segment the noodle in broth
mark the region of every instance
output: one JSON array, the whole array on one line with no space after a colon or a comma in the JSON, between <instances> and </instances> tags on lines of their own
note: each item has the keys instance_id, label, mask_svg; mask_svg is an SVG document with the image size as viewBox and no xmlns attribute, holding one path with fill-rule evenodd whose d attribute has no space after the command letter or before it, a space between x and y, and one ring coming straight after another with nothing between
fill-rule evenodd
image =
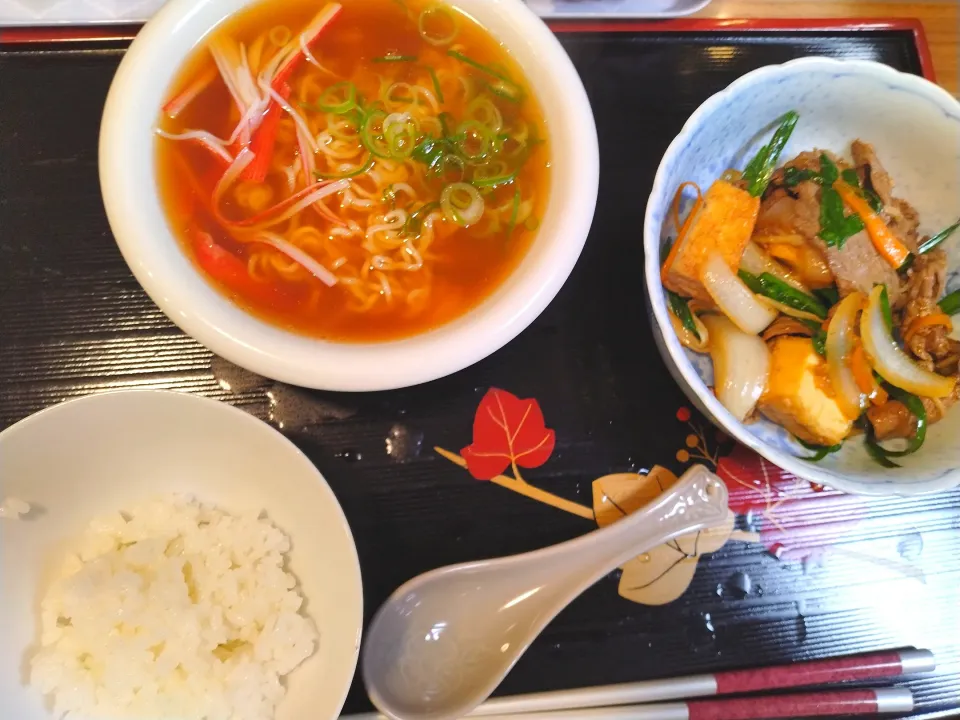
<instances>
[{"instance_id":1,"label":"noodle in broth","mask_svg":"<svg viewBox=\"0 0 960 720\"><path fill-rule=\"evenodd\" d=\"M549 187L549 156L543 117L516 64L491 36L468 17L445 5L389 0L345 0L343 4L280 3L273 0L243 13L217 30L186 66L158 122L158 156L162 195L174 230L199 269L237 304L260 317L291 330L341 341L387 340L421 332L450 321L480 302L512 271L529 247L545 208Z\"/></svg>"}]
</instances>

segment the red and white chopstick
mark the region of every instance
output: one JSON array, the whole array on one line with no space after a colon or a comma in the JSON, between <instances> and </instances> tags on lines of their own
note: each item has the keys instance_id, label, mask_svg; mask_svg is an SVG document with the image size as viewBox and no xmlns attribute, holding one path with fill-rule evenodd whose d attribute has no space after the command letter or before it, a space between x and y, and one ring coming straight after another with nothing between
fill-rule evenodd
<instances>
[{"instance_id":1,"label":"red and white chopstick","mask_svg":"<svg viewBox=\"0 0 960 720\"><path fill-rule=\"evenodd\" d=\"M747 720L848 715L875 715L883 713L900 713L913 711L912 693L907 688L893 688L841 690L739 698L699 700L683 702L607 707L583 708L542 713L512 713L487 716L496 720L534 720L541 718L552 720Z\"/></svg>"},{"instance_id":2,"label":"red and white chopstick","mask_svg":"<svg viewBox=\"0 0 960 720\"><path fill-rule=\"evenodd\" d=\"M468 717L482 717L486 720L535 720L540 717L556 720L754 720L760 718L781 718L910 712L913 708L912 694L905 688L819 690L803 693L712 699L692 699L685 702L659 702L855 681L873 680L931 671L936 667L935 656L928 650L908 649L834 658L759 668L729 671L700 675L494 698L477 707ZM385 720L384 715L370 714L342 716L340 720Z\"/></svg>"},{"instance_id":3,"label":"red and white chopstick","mask_svg":"<svg viewBox=\"0 0 960 720\"><path fill-rule=\"evenodd\" d=\"M790 664L682 677L512 696L491 699L479 706L470 716L510 715L514 714L601 707L800 687L857 680L871 680L929 671L937 666L931 651L909 649L794 663ZM761 698L762 703L770 702L775 698Z\"/></svg>"}]
</instances>

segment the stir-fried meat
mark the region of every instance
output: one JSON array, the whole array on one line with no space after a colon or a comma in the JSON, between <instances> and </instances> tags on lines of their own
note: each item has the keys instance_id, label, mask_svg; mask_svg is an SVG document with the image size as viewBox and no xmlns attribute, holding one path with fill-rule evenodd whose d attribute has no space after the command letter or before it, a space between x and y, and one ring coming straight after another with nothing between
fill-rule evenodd
<instances>
[{"instance_id":1,"label":"stir-fried meat","mask_svg":"<svg viewBox=\"0 0 960 720\"><path fill-rule=\"evenodd\" d=\"M878 440L912 437L916 428L916 418L903 404L895 400L891 400L881 406L870 407L866 414ZM960 383L958 383L950 397L940 399L920 398L926 412L928 424L934 424L943 418L951 406L960 399Z\"/></svg>"},{"instance_id":2,"label":"stir-fried meat","mask_svg":"<svg viewBox=\"0 0 960 720\"><path fill-rule=\"evenodd\" d=\"M863 186L874 191L880 198L885 206L891 205L893 201L893 180L885 170L879 160L872 145L857 139L851 143L851 153Z\"/></svg>"},{"instance_id":3,"label":"stir-fried meat","mask_svg":"<svg viewBox=\"0 0 960 720\"><path fill-rule=\"evenodd\" d=\"M943 314L936 303L943 293L946 285L947 257L943 250L934 250L926 254L917 256L913 265L908 272L905 293L906 301L900 324L901 335L908 349L929 369L934 369L938 362L949 358L957 353L956 342L949 338L949 328L943 324L930 325L911 331L913 324L924 317Z\"/></svg>"},{"instance_id":4,"label":"stir-fried meat","mask_svg":"<svg viewBox=\"0 0 960 720\"><path fill-rule=\"evenodd\" d=\"M873 146L860 140L855 140L851 146L851 152L862 187L875 192L884 205L883 214L887 224L911 252L917 252L919 216L915 209L906 201L893 196L894 181L886 171L877 156Z\"/></svg>"},{"instance_id":5,"label":"stir-fried meat","mask_svg":"<svg viewBox=\"0 0 960 720\"><path fill-rule=\"evenodd\" d=\"M842 248L829 247L819 238L820 226L820 187L813 181L800 182L795 188L783 187L783 171L779 169L772 180L777 186L765 196L761 205L755 232L759 235L794 233L801 235L825 257L842 297L856 290L867 293L877 284L886 284L891 304L897 308L901 302L901 280L895 269L879 254L865 231L848 238ZM912 247L916 247L916 227L911 225L917 218L911 206L892 199L898 220L897 234L913 235ZM803 152L784 166L819 171L821 151ZM828 152L828 156L842 169L849 167L843 160ZM860 142L860 153L873 152L869 145ZM879 168L877 176L886 174L874 157L874 165Z\"/></svg>"},{"instance_id":6,"label":"stir-fried meat","mask_svg":"<svg viewBox=\"0 0 960 720\"><path fill-rule=\"evenodd\" d=\"M805 336L810 337L814 334L810 326L795 318L785 315L780 315L762 332L762 340L768 341L775 337L783 335Z\"/></svg>"}]
</instances>

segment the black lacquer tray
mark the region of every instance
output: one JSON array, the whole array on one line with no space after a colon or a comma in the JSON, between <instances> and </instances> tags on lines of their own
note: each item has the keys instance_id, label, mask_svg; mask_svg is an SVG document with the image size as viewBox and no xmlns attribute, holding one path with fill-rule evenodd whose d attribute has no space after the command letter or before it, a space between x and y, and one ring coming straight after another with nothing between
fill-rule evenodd
<instances>
[{"instance_id":1,"label":"black lacquer tray","mask_svg":"<svg viewBox=\"0 0 960 720\"><path fill-rule=\"evenodd\" d=\"M941 666L936 673L908 681L918 701L917 718L960 714L960 490L921 498L855 499L801 482L727 441L693 411L671 380L655 349L643 304L641 235L643 208L661 155L692 111L706 98L752 68L808 55L874 59L911 73L932 75L920 26L909 22L842 24L826 21L695 21L654 24L558 24L553 26L579 69L594 108L600 137L602 173L596 219L583 255L560 295L530 328L492 357L454 376L403 391L353 395L306 391L275 383L232 366L181 333L146 297L117 251L104 215L97 177L97 135L103 101L114 70L136 28L0 30L0 429L54 403L90 393L123 388L164 388L198 393L230 402L279 427L318 465L343 505L357 541L363 571L367 619L393 588L417 573L445 564L529 550L582 534L611 518L593 512L594 492L630 504L696 460L713 466L728 484L736 520L729 534L687 542L635 560L593 587L556 619L515 668L498 692L513 693L653 678L910 645L935 649ZM472 438L473 415L491 387L537 401L557 446L539 467L521 469L526 485L476 480L456 462ZM358 678L344 710L363 711L370 707Z\"/></svg>"}]
</instances>

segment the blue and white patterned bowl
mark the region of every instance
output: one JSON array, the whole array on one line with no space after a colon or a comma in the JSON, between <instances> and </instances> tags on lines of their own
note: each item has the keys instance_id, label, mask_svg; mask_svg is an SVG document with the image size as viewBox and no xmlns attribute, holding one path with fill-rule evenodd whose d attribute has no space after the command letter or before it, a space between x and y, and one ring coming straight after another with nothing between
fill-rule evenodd
<instances>
[{"instance_id":1,"label":"blue and white patterned bowl","mask_svg":"<svg viewBox=\"0 0 960 720\"><path fill-rule=\"evenodd\" d=\"M644 229L645 276L656 341L669 370L693 403L722 429L775 464L799 477L852 493L878 495L905 495L938 491L960 484L960 407L954 408L943 421L930 427L923 449L902 459L902 469L884 469L871 460L857 437L846 442L842 451L815 464L802 459L806 453L782 427L764 420L747 424L738 422L718 401L708 386L713 383L710 357L684 350L673 332L659 276L661 243L672 231L664 222L678 184L691 179L706 189L726 168L741 168L769 137L779 117L794 109L801 117L782 158L789 158L806 149L829 149L849 158L849 143L858 137L873 144L896 184L895 194L908 200L921 214L921 233L932 234L960 217L960 102L929 81L872 62L806 58L752 71L706 101L687 122L662 159L646 209ZM946 246L950 259L949 292L960 287L960 237L954 236Z\"/></svg>"}]
</instances>

